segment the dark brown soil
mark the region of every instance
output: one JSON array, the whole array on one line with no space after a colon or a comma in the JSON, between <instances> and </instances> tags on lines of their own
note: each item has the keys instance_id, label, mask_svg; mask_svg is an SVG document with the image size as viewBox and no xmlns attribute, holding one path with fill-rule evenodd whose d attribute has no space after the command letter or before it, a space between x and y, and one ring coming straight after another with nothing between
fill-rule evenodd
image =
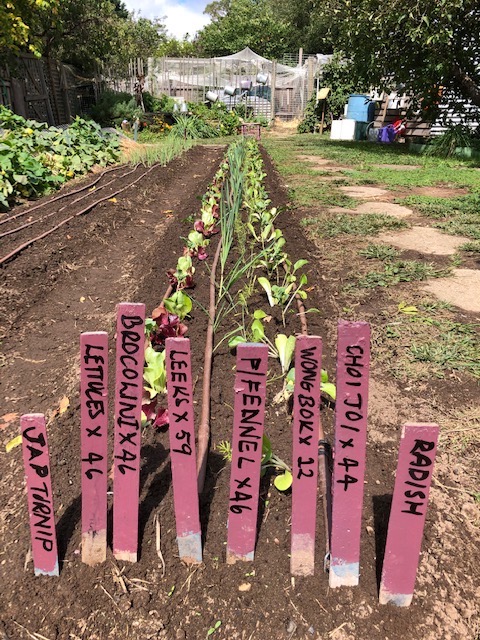
<instances>
[{"instance_id":1,"label":"dark brown soil","mask_svg":"<svg viewBox=\"0 0 480 640\"><path fill-rule=\"evenodd\" d=\"M317 568L315 577L292 581L289 574L290 520L291 498L270 487L268 478L263 481L256 556L253 564L225 565L225 553L229 466L214 449L221 440L231 440L234 360L225 343L215 353L212 390L212 444L201 508L204 543L204 564L194 569L182 565L177 556L168 455L168 434L146 429L143 435L140 512L140 558L138 564L117 563L110 552L106 563L94 569L81 564L78 363L79 333L88 330L108 330L113 339L114 306L121 301L145 302L149 314L160 301L167 286L166 270L175 265L200 204L200 200L224 153L217 148L196 147L166 168L157 168L114 202L107 202L30 247L3 267L0 293L2 346L0 392L3 398L2 413L44 412L52 418L49 434L61 564L60 578L34 577L31 562L27 562L29 537L20 448L1 454L0 527L3 542L0 554L0 621L0 640L42 640L173 639L202 640L218 620L222 624L212 635L213 639L316 638L339 640L415 640L475 638L475 591L479 597L479 551L473 530L448 503L434 502L428 516L417 593L409 610L378 606L378 581L389 510L400 425L408 419L425 419L433 410L471 399L474 385L444 399L445 385L435 382L416 395L406 394L373 363L371 414L359 588L330 590L323 566L325 547L321 500L318 506ZM308 316L310 333L324 336L324 367L334 376L335 325L343 310L339 295L349 269L349 251L345 250L342 270L332 265L325 253L307 239L298 221L306 214L290 210L276 172L265 155L271 203L285 208L277 223L284 230L291 259L309 258L309 307L321 310ZM291 458L290 417L285 407L271 403L279 385L268 387L266 430L278 455L287 461ZM200 399L206 315L195 305L187 335L191 338L196 400ZM204 306L208 298L208 271L198 263L193 297ZM160 517L165 574L156 552L154 516ZM323 422L328 438L332 440L333 409L323 406ZM11 421L1 432L4 444L18 433L18 421ZM19 238L10 235L0 241L1 256L20 243ZM377 301L363 300L357 314L374 315ZM285 333L300 332L298 317L290 313ZM63 396L69 397L71 407L62 415L54 415ZM252 297L249 310L266 306L262 296ZM272 337L282 326L277 314L268 329ZM217 335L232 328L236 319L229 315ZM41 214L55 211L50 204ZM461 508L465 496L457 496Z\"/></svg>"}]
</instances>

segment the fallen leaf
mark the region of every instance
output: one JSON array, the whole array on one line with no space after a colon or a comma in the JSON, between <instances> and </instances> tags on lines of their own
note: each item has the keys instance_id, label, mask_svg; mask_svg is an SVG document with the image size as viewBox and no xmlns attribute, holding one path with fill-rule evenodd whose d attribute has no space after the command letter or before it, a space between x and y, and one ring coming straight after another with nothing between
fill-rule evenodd
<instances>
[{"instance_id":1,"label":"fallen leaf","mask_svg":"<svg viewBox=\"0 0 480 640\"><path fill-rule=\"evenodd\" d=\"M108 198L108 202L116 203L117 201L118 200L114 197L109 199Z\"/></svg>"},{"instance_id":2,"label":"fallen leaf","mask_svg":"<svg viewBox=\"0 0 480 640\"><path fill-rule=\"evenodd\" d=\"M23 436L19 435L18 436L11 440L7 443L5 449L6 449L6 453L10 453L11 451L22 443L22 437Z\"/></svg>"},{"instance_id":3,"label":"fallen leaf","mask_svg":"<svg viewBox=\"0 0 480 640\"><path fill-rule=\"evenodd\" d=\"M81 303L85 302L86 299L83 295L81 298L80 296L80 301Z\"/></svg>"},{"instance_id":4,"label":"fallen leaf","mask_svg":"<svg viewBox=\"0 0 480 640\"><path fill-rule=\"evenodd\" d=\"M0 417L0 419L4 422L0 423L0 429L3 429L18 418L18 413L9 413Z\"/></svg>"},{"instance_id":5,"label":"fallen leaf","mask_svg":"<svg viewBox=\"0 0 480 640\"><path fill-rule=\"evenodd\" d=\"M68 235L66 236L68 240L72 239L72 236Z\"/></svg>"},{"instance_id":6,"label":"fallen leaf","mask_svg":"<svg viewBox=\"0 0 480 640\"><path fill-rule=\"evenodd\" d=\"M173 210L164 210L163 212L164 214L169 215L173 214Z\"/></svg>"},{"instance_id":7,"label":"fallen leaf","mask_svg":"<svg viewBox=\"0 0 480 640\"><path fill-rule=\"evenodd\" d=\"M418 313L418 308L412 305L409 305L405 302L403 301L399 303L398 308L399 311L404 313L408 315L412 315Z\"/></svg>"},{"instance_id":8,"label":"fallen leaf","mask_svg":"<svg viewBox=\"0 0 480 640\"><path fill-rule=\"evenodd\" d=\"M70 404L69 398L65 395L61 400L59 404L59 415L61 415L69 408Z\"/></svg>"}]
</instances>

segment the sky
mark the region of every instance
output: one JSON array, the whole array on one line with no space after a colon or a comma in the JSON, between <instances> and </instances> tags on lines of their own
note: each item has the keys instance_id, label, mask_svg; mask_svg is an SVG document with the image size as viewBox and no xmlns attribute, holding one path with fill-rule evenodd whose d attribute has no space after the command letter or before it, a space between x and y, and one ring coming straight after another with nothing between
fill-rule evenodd
<instances>
[{"instance_id":1,"label":"sky","mask_svg":"<svg viewBox=\"0 0 480 640\"><path fill-rule=\"evenodd\" d=\"M129 11L135 11L136 15L139 11L141 16L147 18L165 18L163 21L169 33L177 38L182 39L187 32L191 37L211 20L209 17L203 14L205 7L209 2L206 0L124 0L126 6Z\"/></svg>"}]
</instances>

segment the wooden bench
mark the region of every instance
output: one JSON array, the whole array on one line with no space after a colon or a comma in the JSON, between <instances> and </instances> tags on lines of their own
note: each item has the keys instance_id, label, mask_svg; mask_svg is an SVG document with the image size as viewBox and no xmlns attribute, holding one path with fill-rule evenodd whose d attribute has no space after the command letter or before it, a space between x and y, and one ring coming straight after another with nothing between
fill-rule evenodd
<instances>
[{"instance_id":1,"label":"wooden bench","mask_svg":"<svg viewBox=\"0 0 480 640\"><path fill-rule=\"evenodd\" d=\"M393 123L406 117L406 108L388 108L389 97L387 96L382 102L378 101L375 116L374 127L378 129ZM403 138L411 140L419 138L423 140L430 137L432 123L415 116L407 119L406 126L406 130L402 136Z\"/></svg>"}]
</instances>

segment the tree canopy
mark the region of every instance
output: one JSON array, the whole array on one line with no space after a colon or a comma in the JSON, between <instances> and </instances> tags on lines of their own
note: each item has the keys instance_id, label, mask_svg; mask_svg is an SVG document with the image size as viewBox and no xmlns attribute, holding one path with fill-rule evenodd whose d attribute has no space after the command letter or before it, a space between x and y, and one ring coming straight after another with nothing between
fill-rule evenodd
<instances>
[{"instance_id":1,"label":"tree canopy","mask_svg":"<svg viewBox=\"0 0 480 640\"><path fill-rule=\"evenodd\" d=\"M13 53L17 53L23 50L27 50L34 53L38 53L41 48L42 43L32 27L39 23L38 21L51 13L55 15L58 9L59 0L8 0L0 3L0 55L6 56L7 52Z\"/></svg>"},{"instance_id":2,"label":"tree canopy","mask_svg":"<svg viewBox=\"0 0 480 640\"><path fill-rule=\"evenodd\" d=\"M478 36L480 29L480 8L477 0L393 0L383 4L373 0L325 0L321 10L330 18L330 33L334 34L337 48L342 48L353 64L353 72L356 77L373 86L382 87L400 85L407 91L422 99L425 104L438 102L439 86L471 99L474 104L480 106L480 43Z\"/></svg>"},{"instance_id":3,"label":"tree canopy","mask_svg":"<svg viewBox=\"0 0 480 640\"><path fill-rule=\"evenodd\" d=\"M7 0L6 4L0 6L0 56L4 58L12 54L17 54L23 51L32 51L38 55L50 56L75 65L87 72L92 71L99 62L116 65L122 65L133 57L148 57L154 55L160 45L167 39L164 24L160 21L138 17L128 12L122 0Z\"/></svg>"},{"instance_id":4,"label":"tree canopy","mask_svg":"<svg viewBox=\"0 0 480 640\"><path fill-rule=\"evenodd\" d=\"M257 53L268 58L280 57L284 52L295 49L293 29L286 19L281 18L272 0L216 0L207 5L205 12L211 16L212 22L204 27L198 34L197 45L207 56L216 56L227 55L238 51L248 46Z\"/></svg>"}]
</instances>

